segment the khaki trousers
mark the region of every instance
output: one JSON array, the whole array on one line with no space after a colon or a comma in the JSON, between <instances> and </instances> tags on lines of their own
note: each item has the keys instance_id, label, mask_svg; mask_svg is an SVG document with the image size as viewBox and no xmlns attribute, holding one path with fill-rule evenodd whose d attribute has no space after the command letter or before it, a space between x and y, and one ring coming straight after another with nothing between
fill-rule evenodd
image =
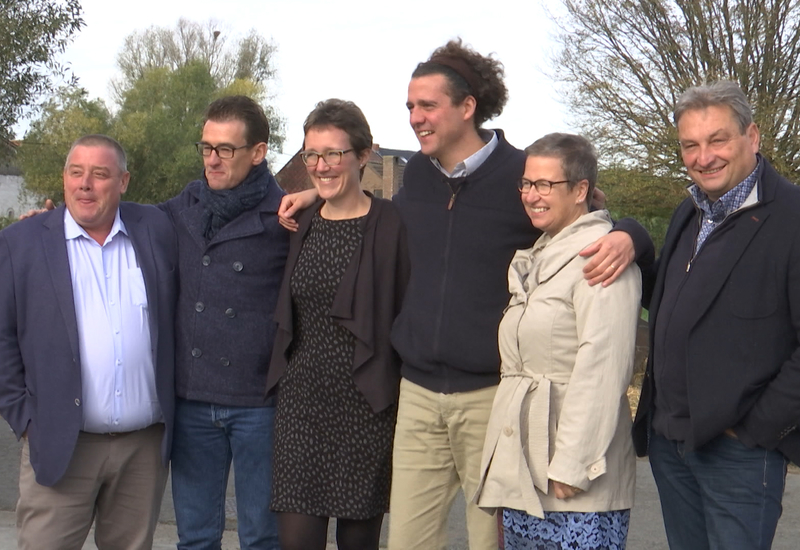
<instances>
[{"instance_id":1,"label":"khaki trousers","mask_svg":"<svg viewBox=\"0 0 800 550\"><path fill-rule=\"evenodd\" d=\"M168 470L162 465L160 448L164 430L164 424L157 424L142 430L112 435L80 432L74 453L64 477L53 487L38 485L31 463L27 438L23 444L20 473L20 496L15 510L19 550L81 550L94 520L95 524L95 542L99 550L150 550L166 482Z\"/></svg>"},{"instance_id":2,"label":"khaki trousers","mask_svg":"<svg viewBox=\"0 0 800 550\"><path fill-rule=\"evenodd\" d=\"M497 386L468 392L448 394L434 393L403 378L401 382L393 458L393 473L390 503L389 550L441 550L447 547L447 518L459 486L463 489L467 501L466 514L470 550L498 550L498 528L496 518L470 503L479 482L480 465L486 430Z\"/></svg>"}]
</instances>

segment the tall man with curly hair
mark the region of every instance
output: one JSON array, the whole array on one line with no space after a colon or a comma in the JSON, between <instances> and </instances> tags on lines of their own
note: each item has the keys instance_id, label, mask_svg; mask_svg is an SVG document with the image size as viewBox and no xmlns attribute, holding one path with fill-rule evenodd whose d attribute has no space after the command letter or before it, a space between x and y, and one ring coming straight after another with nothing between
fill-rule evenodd
<instances>
[{"instance_id":1,"label":"tall man with curly hair","mask_svg":"<svg viewBox=\"0 0 800 550\"><path fill-rule=\"evenodd\" d=\"M515 250L529 248L541 232L533 228L522 207L516 183L524 172L525 153L508 144L502 130L485 130L481 125L500 114L508 98L502 63L466 47L460 40L451 40L414 69L408 91L409 120L422 149L408 161L401 190L395 199L407 228L412 269L403 308L393 328L392 341L403 361L393 461L389 546L390 550L445 548L447 515L459 486L467 498L467 526L471 550L497 549L497 520L470 502L477 488L484 437L499 377L497 327L508 300L507 269ZM610 284L634 259L633 239L625 232L612 232L584 252L595 256L587 267L587 279ZM627 229L648 242L647 234L634 221ZM648 250L644 242L637 249Z\"/></svg>"}]
</instances>

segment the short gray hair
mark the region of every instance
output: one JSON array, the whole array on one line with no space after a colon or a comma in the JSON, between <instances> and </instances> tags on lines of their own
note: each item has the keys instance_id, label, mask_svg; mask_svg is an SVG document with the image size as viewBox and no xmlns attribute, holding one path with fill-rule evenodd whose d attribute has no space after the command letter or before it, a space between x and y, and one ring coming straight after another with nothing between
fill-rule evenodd
<instances>
[{"instance_id":1,"label":"short gray hair","mask_svg":"<svg viewBox=\"0 0 800 550\"><path fill-rule=\"evenodd\" d=\"M589 140L579 135L563 133L551 133L540 138L524 150L528 157L546 157L559 159L570 189L574 188L577 183L585 179L589 182L587 197L591 197L597 181L598 167L597 155L594 147Z\"/></svg>"},{"instance_id":2,"label":"short gray hair","mask_svg":"<svg viewBox=\"0 0 800 550\"><path fill-rule=\"evenodd\" d=\"M675 106L673 118L676 127L680 119L687 111L701 110L711 107L720 106L729 107L739 127L741 133L744 134L753 121L752 109L748 100L738 83L732 81L722 80L710 84L692 87L686 90L680 97Z\"/></svg>"},{"instance_id":3,"label":"short gray hair","mask_svg":"<svg viewBox=\"0 0 800 550\"><path fill-rule=\"evenodd\" d=\"M65 161L65 170L74 149L79 146L96 147L107 147L113 150L116 154L118 161L118 166L122 174L127 172L127 159L125 151L118 141L106 135L100 134L90 134L81 137L74 141L71 146Z\"/></svg>"}]
</instances>

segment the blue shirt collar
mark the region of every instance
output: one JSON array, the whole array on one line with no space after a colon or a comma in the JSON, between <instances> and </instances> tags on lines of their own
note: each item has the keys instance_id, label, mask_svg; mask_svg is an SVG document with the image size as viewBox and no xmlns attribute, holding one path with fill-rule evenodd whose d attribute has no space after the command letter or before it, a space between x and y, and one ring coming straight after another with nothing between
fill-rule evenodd
<instances>
[{"instance_id":1,"label":"blue shirt collar","mask_svg":"<svg viewBox=\"0 0 800 550\"><path fill-rule=\"evenodd\" d=\"M690 195L697 206L709 217L718 222L728 215L734 212L743 206L745 202L750 195L757 182L761 160L759 155L755 169L741 182L724 194L716 201L712 202L708 196L697 184L693 184L688 187Z\"/></svg>"},{"instance_id":2,"label":"blue shirt collar","mask_svg":"<svg viewBox=\"0 0 800 550\"><path fill-rule=\"evenodd\" d=\"M456 164L452 172L447 172L445 168L439 163L438 158L430 157L434 165L445 175L452 178L468 176L476 171L488 158L496 148L499 142L496 131L486 130L480 129L479 134L486 144L472 155L463 161Z\"/></svg>"},{"instance_id":3,"label":"blue shirt collar","mask_svg":"<svg viewBox=\"0 0 800 550\"><path fill-rule=\"evenodd\" d=\"M72 216L68 208L65 208L64 219L64 224L65 238L68 240L74 239L82 236L88 239L93 240L85 230L85 229L78 224ZM126 228L120 217L119 207L116 212L114 221L110 232L105 242L109 242L119 231L128 236Z\"/></svg>"}]
</instances>

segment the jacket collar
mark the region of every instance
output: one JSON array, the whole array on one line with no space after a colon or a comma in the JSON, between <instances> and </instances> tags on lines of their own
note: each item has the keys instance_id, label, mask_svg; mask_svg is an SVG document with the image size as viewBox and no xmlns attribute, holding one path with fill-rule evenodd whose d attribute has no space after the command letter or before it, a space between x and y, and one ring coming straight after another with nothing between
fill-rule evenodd
<instances>
[{"instance_id":1,"label":"jacket collar","mask_svg":"<svg viewBox=\"0 0 800 550\"><path fill-rule=\"evenodd\" d=\"M574 222L563 229L553 237L543 234L530 249L517 252L511 263L509 273L509 290L514 294L520 292L524 295L528 294L538 285L550 279L574 259L592 237L586 234L587 230L600 236L606 234L612 225L611 218L606 210L587 213Z\"/></svg>"},{"instance_id":2,"label":"jacket collar","mask_svg":"<svg viewBox=\"0 0 800 550\"><path fill-rule=\"evenodd\" d=\"M265 230L261 214L277 214L281 199L285 194L271 173L267 172L264 177L268 178L268 193L257 206L244 212L226 225L208 242L204 239L202 226L203 212L203 206L200 202L200 186L206 184L201 180L196 180L187 185L187 191L193 198L195 202L192 206L181 212L180 216L197 245L202 249L206 249L208 246L261 233Z\"/></svg>"}]
</instances>

